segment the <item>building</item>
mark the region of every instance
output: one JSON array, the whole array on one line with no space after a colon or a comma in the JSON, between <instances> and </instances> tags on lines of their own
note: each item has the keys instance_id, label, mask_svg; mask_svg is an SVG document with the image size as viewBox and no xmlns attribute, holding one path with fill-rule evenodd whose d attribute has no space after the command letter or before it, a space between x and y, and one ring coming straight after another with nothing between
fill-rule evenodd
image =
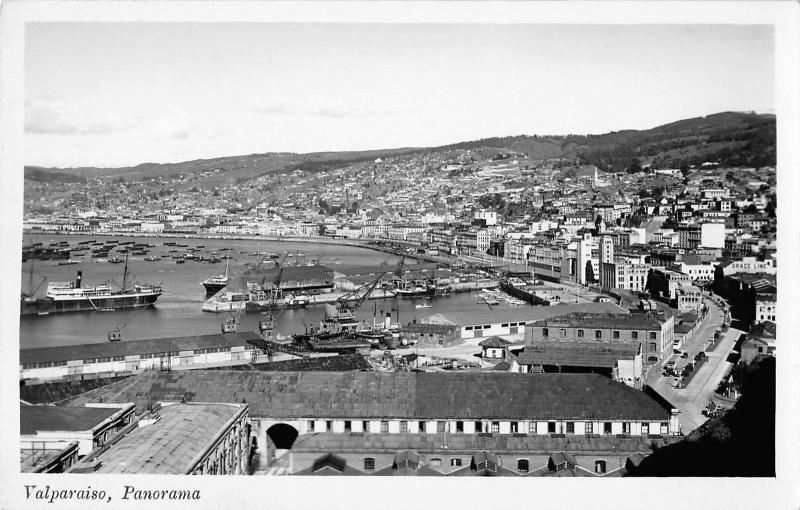
<instances>
[{"instance_id":1,"label":"building","mask_svg":"<svg viewBox=\"0 0 800 510\"><path fill-rule=\"evenodd\" d=\"M509 346L513 343L509 341L496 336L493 336L482 341L478 345L482 348L482 353L481 355L484 360L494 362L507 360L509 357Z\"/></svg>"},{"instance_id":2,"label":"building","mask_svg":"<svg viewBox=\"0 0 800 510\"><path fill-rule=\"evenodd\" d=\"M432 347L439 346L448 347L461 344L463 343L459 327L452 325L421 323L411 323L401 328L401 332L409 343L413 343L417 344L421 347Z\"/></svg>"},{"instance_id":3,"label":"building","mask_svg":"<svg viewBox=\"0 0 800 510\"><path fill-rule=\"evenodd\" d=\"M498 336L521 340L525 332L525 326L530 322L573 312L602 313L627 313L627 310L613 303L582 303L580 304L562 304L551 306L540 306L510 309L506 308L463 312L457 311L436 314L422 319L422 323L458 326L461 340Z\"/></svg>"},{"instance_id":4,"label":"building","mask_svg":"<svg viewBox=\"0 0 800 510\"><path fill-rule=\"evenodd\" d=\"M671 301L676 299L679 291L692 288L693 277L674 269L663 267L654 267L650 269L648 280L648 286L651 294L656 297Z\"/></svg>"},{"instance_id":5,"label":"building","mask_svg":"<svg viewBox=\"0 0 800 510\"><path fill-rule=\"evenodd\" d=\"M481 211L476 211L474 215L474 219L484 221L486 226L491 226L497 224L497 212L493 211L487 211L483 210Z\"/></svg>"},{"instance_id":6,"label":"building","mask_svg":"<svg viewBox=\"0 0 800 510\"><path fill-rule=\"evenodd\" d=\"M426 451L426 456L440 458L443 466L449 465L450 453L469 460L467 453L488 449L499 455L507 452L516 460L551 445L552 438L568 440L570 445L584 443L594 454L614 455L619 434L650 441L653 435L668 436L679 435L678 411L646 394L597 374L521 374L476 372L255 372L202 370L169 373L149 372L82 394L73 403L98 400L145 402L238 403L245 399L249 407L249 421L263 470L279 460L291 473L308 468L325 452L344 458L351 466L380 469L391 465L397 452L405 450ZM605 447L591 444L596 437L607 442Z\"/></svg>"},{"instance_id":7,"label":"building","mask_svg":"<svg viewBox=\"0 0 800 510\"><path fill-rule=\"evenodd\" d=\"M663 362L672 353L674 317L662 317L654 312L629 314L611 313L572 313L552 317L527 324L525 332L525 343L526 349L530 346L550 342L570 343L575 342L578 347L584 342L603 344L620 344L630 342L639 344L641 354L647 364Z\"/></svg>"},{"instance_id":8,"label":"building","mask_svg":"<svg viewBox=\"0 0 800 510\"><path fill-rule=\"evenodd\" d=\"M227 364L242 364L251 362L257 349L247 341L261 339L256 332L244 332L197 336L74 345L26 349L20 349L20 378L26 385L56 380L79 380L85 378L108 378L134 374L147 370L181 370Z\"/></svg>"},{"instance_id":9,"label":"building","mask_svg":"<svg viewBox=\"0 0 800 510\"><path fill-rule=\"evenodd\" d=\"M97 474L169 474L192 475L239 475L248 473L250 442L250 429L247 404L223 403L170 403L161 406L152 418L140 420L137 427L131 430L107 449L76 465L73 470L90 470Z\"/></svg>"},{"instance_id":10,"label":"building","mask_svg":"<svg viewBox=\"0 0 800 510\"><path fill-rule=\"evenodd\" d=\"M77 449L74 453L78 458L82 458L113 440L134 422L136 417L134 404L118 403L120 404L94 403L81 407L76 407L41 405L20 405L20 448L24 456L33 455L33 452L59 452L58 456L72 458L72 443L77 443ZM69 467L62 463L62 468Z\"/></svg>"},{"instance_id":11,"label":"building","mask_svg":"<svg viewBox=\"0 0 800 510\"><path fill-rule=\"evenodd\" d=\"M589 342L542 342L527 345L517 358L521 373L555 372L562 373L574 373L587 372L600 373L625 384L637 388L641 386L642 366L641 345L636 342L624 342L612 344Z\"/></svg>"},{"instance_id":12,"label":"building","mask_svg":"<svg viewBox=\"0 0 800 510\"><path fill-rule=\"evenodd\" d=\"M601 275L600 277L601 287L606 290L617 289L633 292L643 292L647 289L650 270L650 264L640 263L633 263L625 259L618 257L614 262L601 264Z\"/></svg>"},{"instance_id":13,"label":"building","mask_svg":"<svg viewBox=\"0 0 800 510\"><path fill-rule=\"evenodd\" d=\"M776 276L764 273L737 273L726 275L718 268L714 284L715 291L729 299L731 307L731 314L741 320L746 324L765 321L777 322L777 295Z\"/></svg>"},{"instance_id":14,"label":"building","mask_svg":"<svg viewBox=\"0 0 800 510\"><path fill-rule=\"evenodd\" d=\"M768 321L755 324L747 335L741 347L741 360L745 363L749 363L758 358L776 355L776 324Z\"/></svg>"}]
</instances>

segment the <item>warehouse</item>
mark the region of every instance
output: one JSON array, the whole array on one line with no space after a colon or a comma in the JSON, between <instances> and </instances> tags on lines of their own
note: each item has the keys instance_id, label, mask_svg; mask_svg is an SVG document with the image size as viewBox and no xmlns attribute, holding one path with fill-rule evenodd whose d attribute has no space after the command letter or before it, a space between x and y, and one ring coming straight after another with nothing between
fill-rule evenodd
<instances>
[{"instance_id":1,"label":"warehouse","mask_svg":"<svg viewBox=\"0 0 800 510\"><path fill-rule=\"evenodd\" d=\"M243 332L197 336L72 345L26 349L20 349L20 378L26 385L58 380L80 380L86 378L107 378L134 374L146 370L178 370L236 363L243 364L251 361L256 348L247 341L261 338L256 332Z\"/></svg>"},{"instance_id":2,"label":"warehouse","mask_svg":"<svg viewBox=\"0 0 800 510\"><path fill-rule=\"evenodd\" d=\"M338 437L361 442L362 452L388 437L406 438L413 444L430 440L412 438L473 437L486 433L497 437L534 436L581 437L592 438L622 435L631 437L670 436L679 434L678 411L653 400L650 396L597 374L538 374L527 376L516 374L475 372L421 373L413 372L239 372L198 370L173 373L150 372L88 392L74 401L76 405L97 400L144 403L148 401L211 403L247 401L250 409L250 424L264 465L299 442L305 444L307 435L329 437L332 446ZM295 459L294 469L302 469L319 457L319 448L306 457Z\"/></svg>"},{"instance_id":3,"label":"warehouse","mask_svg":"<svg viewBox=\"0 0 800 510\"><path fill-rule=\"evenodd\" d=\"M499 308L488 310L438 313L421 320L423 323L459 326L462 339L480 338L494 336L508 337L512 340L522 340L526 325L532 322L574 312L597 313L608 313L625 314L629 311L613 303L585 303L581 304L563 304L552 306L543 306L512 308Z\"/></svg>"}]
</instances>

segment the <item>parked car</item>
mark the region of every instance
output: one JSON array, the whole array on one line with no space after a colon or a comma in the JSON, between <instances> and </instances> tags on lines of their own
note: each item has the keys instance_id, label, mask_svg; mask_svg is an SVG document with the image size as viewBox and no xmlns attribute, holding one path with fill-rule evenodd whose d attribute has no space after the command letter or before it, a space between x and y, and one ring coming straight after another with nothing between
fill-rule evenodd
<instances>
[{"instance_id":1,"label":"parked car","mask_svg":"<svg viewBox=\"0 0 800 510\"><path fill-rule=\"evenodd\" d=\"M695 360L699 360L705 358L706 356L705 352L703 351L699 351L694 357Z\"/></svg>"}]
</instances>

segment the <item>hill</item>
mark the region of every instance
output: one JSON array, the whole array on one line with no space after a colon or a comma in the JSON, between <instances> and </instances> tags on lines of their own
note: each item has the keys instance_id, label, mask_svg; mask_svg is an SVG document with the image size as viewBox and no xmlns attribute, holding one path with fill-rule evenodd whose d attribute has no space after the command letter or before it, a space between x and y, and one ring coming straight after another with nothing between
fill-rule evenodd
<instances>
[{"instance_id":1,"label":"hill","mask_svg":"<svg viewBox=\"0 0 800 510\"><path fill-rule=\"evenodd\" d=\"M122 168L55 168L25 167L25 179L42 180L58 174L54 180L65 179L69 176L85 178L104 177L131 179L166 177L219 170L221 175L210 179L213 184L235 183L269 173L290 171L297 169L314 171L403 154L426 153L462 149L480 150L486 152L512 152L524 154L532 161L566 159L580 165L594 165L604 171L620 171L650 165L656 168L679 168L717 160L722 166L762 166L775 164L776 124L774 115L739 112L724 112L717 114L677 121L647 130L627 130L595 135L540 136L523 135L482 139L429 148L403 148L361 151L323 152L302 154L290 153L269 153L224 157L166 164L148 163Z\"/></svg>"}]
</instances>

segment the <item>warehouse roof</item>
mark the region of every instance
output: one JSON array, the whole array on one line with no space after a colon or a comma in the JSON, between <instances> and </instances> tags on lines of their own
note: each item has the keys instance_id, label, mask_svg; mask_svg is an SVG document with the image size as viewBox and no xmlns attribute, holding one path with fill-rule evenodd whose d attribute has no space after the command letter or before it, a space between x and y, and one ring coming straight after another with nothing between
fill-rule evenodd
<instances>
[{"instance_id":1,"label":"warehouse roof","mask_svg":"<svg viewBox=\"0 0 800 510\"><path fill-rule=\"evenodd\" d=\"M177 372L149 372L88 392L75 401L98 399L145 404L150 398L160 401L240 402L244 399L250 403L250 415L286 419L324 417L328 418L445 419L532 419L663 420L669 418L671 412L646 394L596 374L540 374L523 377L514 373L452 372L431 373L425 372L251 372L194 370Z\"/></svg>"},{"instance_id":2,"label":"warehouse roof","mask_svg":"<svg viewBox=\"0 0 800 510\"><path fill-rule=\"evenodd\" d=\"M496 308L492 310L455 311L436 314L423 320L430 323L449 324L463 326L524 321L531 322L574 312L627 314L628 310L612 303L606 302L604 303L562 304L551 306L539 306L511 308Z\"/></svg>"},{"instance_id":3,"label":"warehouse roof","mask_svg":"<svg viewBox=\"0 0 800 510\"><path fill-rule=\"evenodd\" d=\"M47 431L87 431L91 430L115 414L121 411L120 407L103 408L87 407L70 407L37 405L33 406L20 405L20 428L21 434L34 434Z\"/></svg>"},{"instance_id":4,"label":"warehouse roof","mask_svg":"<svg viewBox=\"0 0 800 510\"><path fill-rule=\"evenodd\" d=\"M248 346L247 341L262 338L254 332L219 334L141 340L71 345L25 349L20 349L20 364L24 365L38 363L57 362L112 357L171 352L177 354L178 352L199 349L241 346Z\"/></svg>"},{"instance_id":5,"label":"warehouse roof","mask_svg":"<svg viewBox=\"0 0 800 510\"><path fill-rule=\"evenodd\" d=\"M213 404L196 405L177 404L162 407L159 412L160 420L153 424L135 429L129 433L96 458L100 463L97 473L181 474L192 467L192 461L200 454L210 447L214 437L236 414L245 410L247 405Z\"/></svg>"},{"instance_id":6,"label":"warehouse roof","mask_svg":"<svg viewBox=\"0 0 800 510\"><path fill-rule=\"evenodd\" d=\"M608 343L586 342L541 342L526 346L523 352L518 355L518 363L522 365L558 365L580 367L595 367L612 368L617 365L618 360L631 360L637 355L640 347L639 343Z\"/></svg>"},{"instance_id":7,"label":"warehouse roof","mask_svg":"<svg viewBox=\"0 0 800 510\"><path fill-rule=\"evenodd\" d=\"M630 329L640 330L641 329L651 329L660 330L662 322L657 314L649 313L621 314L621 313L580 313L576 312L564 315L560 315L537 321L532 325L536 327L542 327L599 328Z\"/></svg>"}]
</instances>

